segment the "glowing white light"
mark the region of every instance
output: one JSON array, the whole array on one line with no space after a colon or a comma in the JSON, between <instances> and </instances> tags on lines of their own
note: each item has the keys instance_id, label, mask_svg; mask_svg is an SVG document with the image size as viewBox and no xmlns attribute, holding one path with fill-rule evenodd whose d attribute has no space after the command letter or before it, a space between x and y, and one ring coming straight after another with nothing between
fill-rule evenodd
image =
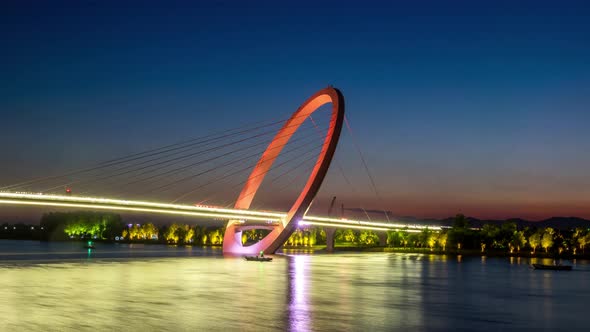
<instances>
[{"instance_id":1,"label":"glowing white light","mask_svg":"<svg viewBox=\"0 0 590 332\"><path fill-rule=\"evenodd\" d=\"M88 197L37 194L18 192L0 192L0 204L7 204L68 207L141 212L218 218L223 221L228 219L240 223L247 221L263 221L267 223L283 222L287 214L278 212L221 208L209 206L198 206L115 199ZM298 222L299 225L315 225L357 229L390 230L404 230L410 232L417 232L427 228L431 230L440 231L442 227L434 225L409 225L398 223L353 220L311 216L307 216Z\"/></svg>"},{"instance_id":2,"label":"glowing white light","mask_svg":"<svg viewBox=\"0 0 590 332\"><path fill-rule=\"evenodd\" d=\"M84 208L93 209L114 210L141 212L159 213L164 214L184 215L204 217L212 217L229 219L236 218L264 221L269 219L265 217L249 216L241 216L232 214L210 213L195 211L186 211L167 209L144 208L102 204L98 205L75 203L45 202L19 201L15 200L0 200L0 204L34 205L39 206L47 206L70 207Z\"/></svg>"},{"instance_id":3,"label":"glowing white light","mask_svg":"<svg viewBox=\"0 0 590 332\"><path fill-rule=\"evenodd\" d=\"M415 229L411 229L399 228L389 227L391 228L358 225L344 224L340 224L327 222L323 222L305 221L305 220L299 223L301 225L309 225L324 226L342 228L354 229L371 230L384 231L397 230L401 230L413 233L417 233L422 231Z\"/></svg>"}]
</instances>

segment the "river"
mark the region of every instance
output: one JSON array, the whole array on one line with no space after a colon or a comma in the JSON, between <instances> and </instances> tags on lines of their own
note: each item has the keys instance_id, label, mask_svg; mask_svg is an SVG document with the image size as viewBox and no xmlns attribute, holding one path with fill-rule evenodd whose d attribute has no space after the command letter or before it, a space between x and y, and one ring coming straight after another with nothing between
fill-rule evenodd
<instances>
[{"instance_id":1,"label":"river","mask_svg":"<svg viewBox=\"0 0 590 332\"><path fill-rule=\"evenodd\" d=\"M1 240L0 248L0 331L302 331L381 331L404 330L414 331L451 330L480 331L517 330L537 328L555 330L586 329L590 323L585 305L590 303L588 288L590 261L568 261L575 266L572 272L531 270L529 259L470 257L390 253L351 253L319 254L291 253L275 256L270 263L248 262L240 258L224 258L219 249L154 245L97 244L96 250L86 251L77 243L49 243Z\"/></svg>"}]
</instances>

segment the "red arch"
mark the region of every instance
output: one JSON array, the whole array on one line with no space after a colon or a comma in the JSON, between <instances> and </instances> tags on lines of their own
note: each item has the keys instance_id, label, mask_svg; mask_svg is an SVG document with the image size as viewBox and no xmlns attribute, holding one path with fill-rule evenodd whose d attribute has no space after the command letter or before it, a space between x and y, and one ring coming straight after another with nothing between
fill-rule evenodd
<instances>
[{"instance_id":1,"label":"red arch","mask_svg":"<svg viewBox=\"0 0 590 332\"><path fill-rule=\"evenodd\" d=\"M306 119L319 108L326 103L332 103L332 108L330 125L325 137L323 146L316 163L302 191L287 214L286 218L258 243L247 247L241 245L241 227L239 222L234 220L229 222L224 236L223 251L227 253L239 253L256 254L262 251L268 254L274 253L289 237L295 229L297 223L304 215L318 191L330 165L340 136L344 118L344 99L342 94L339 90L332 87L328 87L317 92L302 104L298 110L289 118L262 155L249 177L236 202L235 208L242 209L248 209L267 172L271 169L272 165L292 136Z\"/></svg>"}]
</instances>

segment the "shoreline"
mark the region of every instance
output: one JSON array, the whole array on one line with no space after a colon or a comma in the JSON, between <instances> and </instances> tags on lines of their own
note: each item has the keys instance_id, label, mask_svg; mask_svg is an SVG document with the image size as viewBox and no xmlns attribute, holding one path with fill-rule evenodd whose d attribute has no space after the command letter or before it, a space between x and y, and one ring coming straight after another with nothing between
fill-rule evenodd
<instances>
[{"instance_id":1,"label":"shoreline","mask_svg":"<svg viewBox=\"0 0 590 332\"><path fill-rule=\"evenodd\" d=\"M354 246L335 246L334 252L328 252L325 245L317 245L310 247L301 247L287 246L282 248L282 253L329 254L343 252L370 253L398 253L417 254L438 255L457 256L480 257L504 257L552 259L581 259L590 260L590 253L579 254L573 255L568 253L557 255L551 252L546 253L538 250L534 253L521 251L511 253L498 250L487 250L483 252L476 250L463 249L459 250L455 249L442 250L438 249L420 248L387 247L377 246L366 247ZM222 245L171 244L158 241L110 241L97 239L92 241L96 243L132 245L162 245L180 247L222 248ZM0 239L10 241L25 241L49 243L82 243L88 240L47 241L32 239Z\"/></svg>"}]
</instances>

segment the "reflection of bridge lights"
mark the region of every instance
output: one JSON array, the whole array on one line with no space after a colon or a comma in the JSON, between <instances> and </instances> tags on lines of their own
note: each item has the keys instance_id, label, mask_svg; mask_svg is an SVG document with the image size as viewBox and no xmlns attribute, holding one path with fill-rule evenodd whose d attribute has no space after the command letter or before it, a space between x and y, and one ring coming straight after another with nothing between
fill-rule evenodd
<instances>
[{"instance_id":1,"label":"reflection of bridge lights","mask_svg":"<svg viewBox=\"0 0 590 332\"><path fill-rule=\"evenodd\" d=\"M306 268L308 256L298 255L293 257L294 264L293 266L293 270L291 274L291 300L289 304L289 308L290 318L289 323L291 331L309 331L310 319L308 301L306 291L306 278L310 277L306 275Z\"/></svg>"}]
</instances>

